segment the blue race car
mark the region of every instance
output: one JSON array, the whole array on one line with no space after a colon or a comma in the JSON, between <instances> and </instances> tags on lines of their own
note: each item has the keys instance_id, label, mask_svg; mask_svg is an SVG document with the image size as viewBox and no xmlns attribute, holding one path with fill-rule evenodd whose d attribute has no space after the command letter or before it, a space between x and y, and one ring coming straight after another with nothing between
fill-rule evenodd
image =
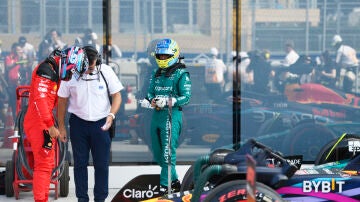
<instances>
[{"instance_id":1,"label":"blue race car","mask_svg":"<svg viewBox=\"0 0 360 202\"><path fill-rule=\"evenodd\" d=\"M317 165L301 169L296 168L301 165L300 159L294 159L290 160L266 146L254 140L250 140L244 144L237 150L223 148L212 152L209 156L199 158L188 171L184 178L181 192L152 199L146 201L187 201L195 202L242 201L246 201L248 196L249 184L246 180L246 173L250 171L247 169L245 155L251 155L257 162L255 167L256 175L255 201L360 201L360 136L350 135L344 134L338 139L332 141L324 147L321 153L319 153Z\"/></svg>"}]
</instances>

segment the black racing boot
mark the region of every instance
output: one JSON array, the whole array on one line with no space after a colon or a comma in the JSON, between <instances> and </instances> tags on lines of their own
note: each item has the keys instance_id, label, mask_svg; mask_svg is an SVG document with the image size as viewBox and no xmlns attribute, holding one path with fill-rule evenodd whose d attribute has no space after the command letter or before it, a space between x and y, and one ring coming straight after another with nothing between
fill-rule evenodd
<instances>
[{"instance_id":1,"label":"black racing boot","mask_svg":"<svg viewBox=\"0 0 360 202\"><path fill-rule=\"evenodd\" d=\"M171 193L179 192L181 187L181 184L179 180L177 179L175 180L173 180L171 184ZM164 195L168 194L168 187L163 185L160 185L159 193L160 195Z\"/></svg>"},{"instance_id":2,"label":"black racing boot","mask_svg":"<svg viewBox=\"0 0 360 202\"><path fill-rule=\"evenodd\" d=\"M181 184L179 180L177 179L175 180L173 180L171 184L172 192L172 193L179 192L180 192Z\"/></svg>"},{"instance_id":3,"label":"black racing boot","mask_svg":"<svg viewBox=\"0 0 360 202\"><path fill-rule=\"evenodd\" d=\"M168 190L167 186L161 185L160 186L159 191L159 195L164 195L168 194Z\"/></svg>"}]
</instances>

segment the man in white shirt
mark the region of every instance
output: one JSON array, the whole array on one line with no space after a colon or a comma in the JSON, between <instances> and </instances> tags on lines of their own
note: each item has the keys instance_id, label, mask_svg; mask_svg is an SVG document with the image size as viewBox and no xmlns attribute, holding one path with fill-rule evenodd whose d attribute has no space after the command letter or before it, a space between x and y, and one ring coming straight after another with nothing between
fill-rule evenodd
<instances>
[{"instance_id":1,"label":"man in white shirt","mask_svg":"<svg viewBox=\"0 0 360 202\"><path fill-rule=\"evenodd\" d=\"M29 66L32 67L34 66L34 62L37 60L36 51L33 45L28 42L25 36L21 36L18 41L20 46L22 47L24 54L26 54Z\"/></svg>"},{"instance_id":2,"label":"man in white shirt","mask_svg":"<svg viewBox=\"0 0 360 202\"><path fill-rule=\"evenodd\" d=\"M70 115L69 121L70 127L70 136L73 154L74 164L74 178L77 198L79 202L89 202L88 189L88 174L87 169L90 150L92 155L95 171L94 202L104 202L108 195L108 189L109 167L111 138L109 132L110 125L115 124L115 116L120 107L121 101L120 91L124 88L122 84L110 66L101 63L101 56L93 46L84 46L89 62L89 68L79 77L74 76L68 81L61 82L58 94L58 118L60 134L66 137L66 127L65 120L66 108L67 104ZM113 101L110 103L109 93Z\"/></svg>"},{"instance_id":3,"label":"man in white shirt","mask_svg":"<svg viewBox=\"0 0 360 202\"><path fill-rule=\"evenodd\" d=\"M283 62L283 65L287 67L293 64L299 59L299 55L298 54L294 49L294 43L292 41L288 41L287 43L286 41L285 47L286 55Z\"/></svg>"},{"instance_id":4,"label":"man in white shirt","mask_svg":"<svg viewBox=\"0 0 360 202\"><path fill-rule=\"evenodd\" d=\"M241 85L240 85L242 90L249 89L250 86L254 84L253 72L251 71L248 72L247 69L250 63L250 59L248 53L244 51L239 52L238 55L239 58L236 57L236 53L237 52L233 51L232 56L233 56L233 60L232 64L228 67L227 73L227 77L228 81L233 81L232 85L230 82L226 84L225 91L227 92L231 90L232 86L235 86L236 78L236 64L238 61L238 69L239 67L238 74L238 78L240 79Z\"/></svg>"},{"instance_id":5,"label":"man in white shirt","mask_svg":"<svg viewBox=\"0 0 360 202\"><path fill-rule=\"evenodd\" d=\"M294 42L290 40L285 43L285 49L286 55L283 61L282 62L282 67L283 65L286 69L287 68L296 63L300 56L299 55L294 49ZM290 73L289 71L285 71L281 73L280 78L281 80L285 81L289 79L290 78L297 78L301 76L296 74Z\"/></svg>"},{"instance_id":6,"label":"man in white shirt","mask_svg":"<svg viewBox=\"0 0 360 202\"><path fill-rule=\"evenodd\" d=\"M218 52L217 48L213 47L210 51L211 58L207 61L205 68L205 84L209 98L213 100L214 101L218 99L219 99L219 94L223 93L223 88L225 83L224 76L227 70L226 66L222 60L217 58L218 54Z\"/></svg>"},{"instance_id":7,"label":"man in white shirt","mask_svg":"<svg viewBox=\"0 0 360 202\"><path fill-rule=\"evenodd\" d=\"M357 71L358 65L358 60L356 50L349 46L343 44L343 41L340 35L334 35L333 39L332 40L332 46L335 48L336 52L336 57L335 61L337 68L337 76L340 77L340 81L343 80L340 83L340 86L342 82L342 88L345 92L351 93L356 77L355 72Z\"/></svg>"}]
</instances>

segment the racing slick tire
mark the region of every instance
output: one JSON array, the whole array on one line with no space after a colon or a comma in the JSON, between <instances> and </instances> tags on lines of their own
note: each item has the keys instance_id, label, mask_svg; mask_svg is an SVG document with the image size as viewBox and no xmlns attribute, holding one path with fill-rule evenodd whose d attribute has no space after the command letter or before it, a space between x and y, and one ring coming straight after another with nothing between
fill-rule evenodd
<instances>
[{"instance_id":1,"label":"racing slick tire","mask_svg":"<svg viewBox=\"0 0 360 202\"><path fill-rule=\"evenodd\" d=\"M13 197L14 195L13 180L14 182L14 163L11 159L11 161L7 161L6 164L5 182L5 193L7 197Z\"/></svg>"},{"instance_id":2,"label":"racing slick tire","mask_svg":"<svg viewBox=\"0 0 360 202\"><path fill-rule=\"evenodd\" d=\"M180 192L186 191L194 189L194 164L192 164L188 169L185 174L182 181L181 185Z\"/></svg>"},{"instance_id":3,"label":"racing slick tire","mask_svg":"<svg viewBox=\"0 0 360 202\"><path fill-rule=\"evenodd\" d=\"M70 179L69 174L69 163L68 161L64 161L63 168L63 172L59 179L60 183L60 196L63 197L67 197L69 192L69 183Z\"/></svg>"},{"instance_id":4,"label":"racing slick tire","mask_svg":"<svg viewBox=\"0 0 360 202\"><path fill-rule=\"evenodd\" d=\"M209 192L203 201L204 202L216 202L221 201L225 202L242 201L247 201L247 193L246 188L247 184L246 180L232 180L234 181L229 181L219 185ZM268 186L259 182L256 182L256 200L257 202L268 201L284 201L278 193L274 190Z\"/></svg>"},{"instance_id":5,"label":"racing slick tire","mask_svg":"<svg viewBox=\"0 0 360 202\"><path fill-rule=\"evenodd\" d=\"M346 134L346 136L340 141L342 142L337 143L339 140L339 138L334 139L329 142L324 146L323 147L316 158L314 162L314 165L319 165L327 163L332 162L348 159L350 159L353 157L354 153L349 151L349 144L348 146L349 141L360 141L360 136L356 135Z\"/></svg>"},{"instance_id":6,"label":"racing slick tire","mask_svg":"<svg viewBox=\"0 0 360 202\"><path fill-rule=\"evenodd\" d=\"M329 129L322 125L316 124L312 122L306 122L296 126L292 129L288 135L286 135L284 140L282 143L282 152L286 155L303 155L304 161L313 161L316 157L320 151L322 147L326 142L330 141L336 137L336 134Z\"/></svg>"}]
</instances>

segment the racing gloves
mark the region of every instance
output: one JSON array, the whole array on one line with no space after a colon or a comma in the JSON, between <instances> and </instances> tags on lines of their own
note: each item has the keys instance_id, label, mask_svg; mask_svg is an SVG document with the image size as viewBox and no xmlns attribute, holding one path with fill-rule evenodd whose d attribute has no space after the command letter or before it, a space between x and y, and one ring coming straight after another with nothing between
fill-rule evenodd
<instances>
[{"instance_id":1,"label":"racing gloves","mask_svg":"<svg viewBox=\"0 0 360 202\"><path fill-rule=\"evenodd\" d=\"M154 98L155 100L156 106L160 108L164 108L165 106L169 106L169 99L164 97L158 97ZM170 106L174 106L176 102L176 99L174 98L172 98L172 105Z\"/></svg>"},{"instance_id":2,"label":"racing gloves","mask_svg":"<svg viewBox=\"0 0 360 202\"><path fill-rule=\"evenodd\" d=\"M165 106L169 106L169 99L165 97L156 97L155 99L154 97L155 103L157 108L164 108ZM140 102L140 106L143 108L154 108L151 105L150 101L149 100L145 98L145 99L138 101ZM175 99L177 98L172 98L172 105L170 106L174 106L177 100Z\"/></svg>"},{"instance_id":3,"label":"racing gloves","mask_svg":"<svg viewBox=\"0 0 360 202\"><path fill-rule=\"evenodd\" d=\"M150 101L149 100L145 98L146 99L140 100L139 99L140 105L143 109L144 108L153 108L151 105Z\"/></svg>"},{"instance_id":4,"label":"racing gloves","mask_svg":"<svg viewBox=\"0 0 360 202\"><path fill-rule=\"evenodd\" d=\"M43 142L42 149L40 151L40 155L44 157L47 157L49 154L51 150L53 145L52 143L52 139L48 130L43 130L44 144Z\"/></svg>"}]
</instances>

